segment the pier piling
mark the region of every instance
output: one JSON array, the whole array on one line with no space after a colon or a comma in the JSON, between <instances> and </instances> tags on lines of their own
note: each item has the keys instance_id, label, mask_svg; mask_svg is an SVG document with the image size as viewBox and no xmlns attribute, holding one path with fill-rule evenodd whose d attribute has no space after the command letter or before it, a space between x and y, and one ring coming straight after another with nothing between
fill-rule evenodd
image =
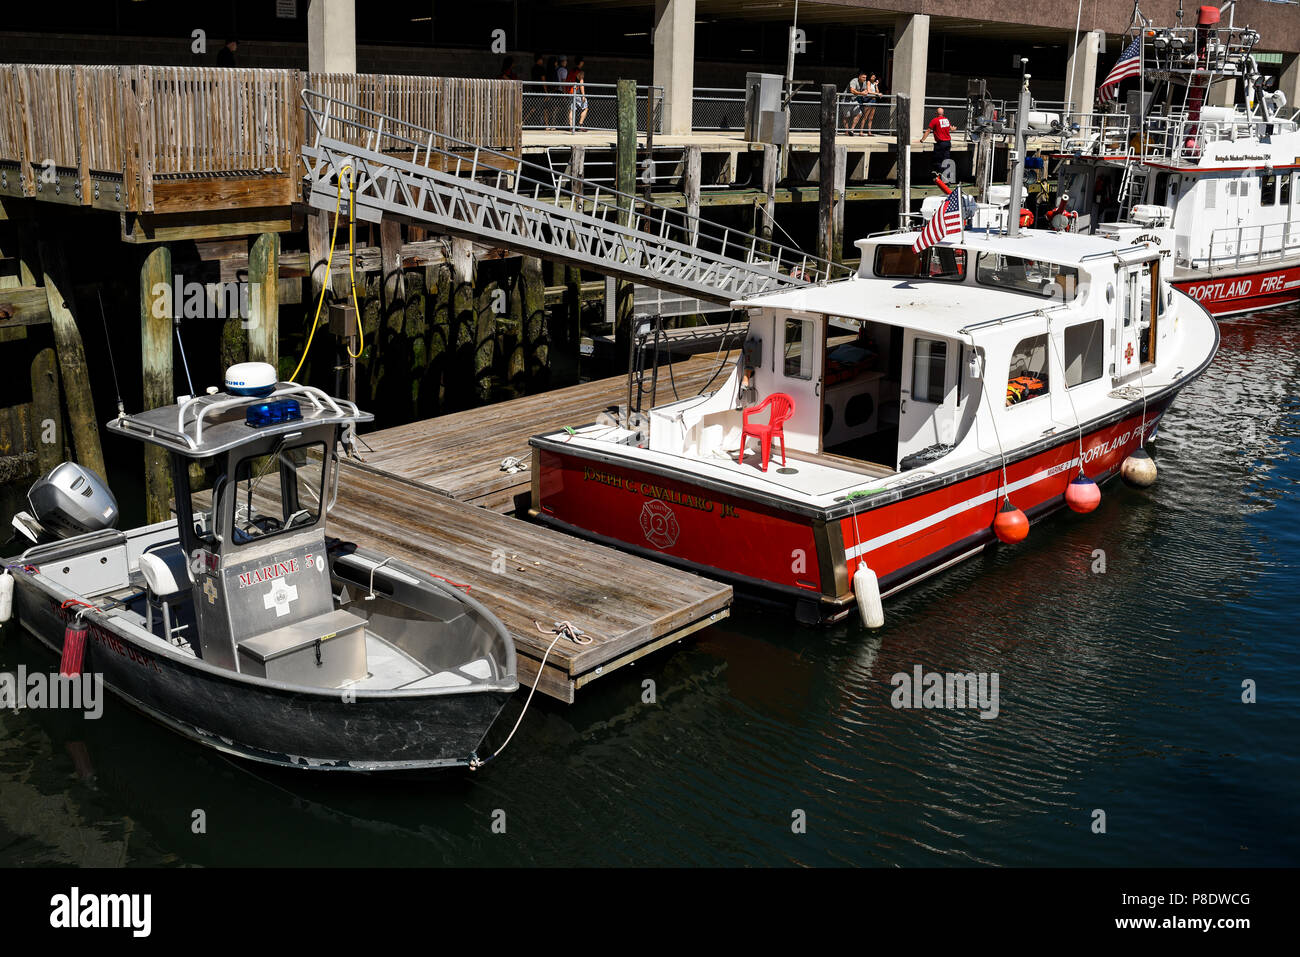
<instances>
[{"instance_id":1,"label":"pier piling","mask_svg":"<svg viewBox=\"0 0 1300 957\"><path fill-rule=\"evenodd\" d=\"M172 332L173 318L173 256L169 246L162 243L148 247L139 270L142 377L142 410L149 410L175 402ZM146 521L152 523L166 520L170 515L170 502L172 495L172 482L166 452L160 447L145 443L144 456Z\"/></svg>"},{"instance_id":2,"label":"pier piling","mask_svg":"<svg viewBox=\"0 0 1300 957\"><path fill-rule=\"evenodd\" d=\"M78 323L71 282L64 262L61 248L48 239L38 241L38 253L55 342L55 347L67 405L72 443L78 462L106 479L107 474L100 444L99 429L89 378L84 346Z\"/></svg>"}]
</instances>

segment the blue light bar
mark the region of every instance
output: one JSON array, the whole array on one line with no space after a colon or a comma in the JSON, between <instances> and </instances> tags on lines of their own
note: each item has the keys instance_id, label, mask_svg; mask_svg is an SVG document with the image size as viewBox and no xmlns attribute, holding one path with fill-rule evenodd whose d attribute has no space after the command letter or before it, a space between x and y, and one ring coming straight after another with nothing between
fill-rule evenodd
<instances>
[{"instance_id":1,"label":"blue light bar","mask_svg":"<svg viewBox=\"0 0 1300 957\"><path fill-rule=\"evenodd\" d=\"M255 428L302 419L300 404L296 399L285 398L268 402L254 404L247 409L246 416L246 424Z\"/></svg>"}]
</instances>

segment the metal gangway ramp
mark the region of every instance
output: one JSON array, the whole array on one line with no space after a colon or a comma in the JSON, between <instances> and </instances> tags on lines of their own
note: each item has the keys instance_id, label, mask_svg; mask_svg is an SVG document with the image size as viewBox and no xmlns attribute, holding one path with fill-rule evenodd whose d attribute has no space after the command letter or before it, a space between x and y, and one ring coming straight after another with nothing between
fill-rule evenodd
<instances>
[{"instance_id":1,"label":"metal gangway ramp","mask_svg":"<svg viewBox=\"0 0 1300 957\"><path fill-rule=\"evenodd\" d=\"M302 95L312 127L303 149L311 206L330 212L337 207L341 180L344 211L348 208L350 176L358 219L376 222L387 216L435 228L442 232L596 270L621 279L721 304L760 293L848 277L852 269L762 238L526 161L520 156L483 147L308 89Z\"/></svg>"}]
</instances>

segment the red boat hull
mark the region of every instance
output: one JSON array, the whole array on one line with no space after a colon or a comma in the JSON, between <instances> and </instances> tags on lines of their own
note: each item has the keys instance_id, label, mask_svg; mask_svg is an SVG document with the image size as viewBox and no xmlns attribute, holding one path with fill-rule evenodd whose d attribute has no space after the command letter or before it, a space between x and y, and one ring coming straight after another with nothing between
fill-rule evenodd
<instances>
[{"instance_id":1,"label":"red boat hull","mask_svg":"<svg viewBox=\"0 0 1300 957\"><path fill-rule=\"evenodd\" d=\"M852 574L863 560L877 574L883 594L897 591L993 542L992 524L1001 501L1001 462L996 458L958 474L919 481L901 490L858 499L856 506L847 502L825 509L805 507L649 465L643 467L565 443L538 438L534 450L534 516L546 523L745 586L754 586L819 606L818 618L836 618L852 607ZM1006 463L1006 488L1013 503L1034 519L1062 505L1067 485L1078 474L1079 442L1072 433L1042 441ZM1083 471L1099 483L1117 473L1123 461L1151 435L1173 396L1166 393L1143 410L1139 406L1092 429L1083 438Z\"/></svg>"},{"instance_id":2,"label":"red boat hull","mask_svg":"<svg viewBox=\"0 0 1300 957\"><path fill-rule=\"evenodd\" d=\"M1300 301L1300 264L1289 266L1264 268L1217 276L1211 279L1175 280L1173 286L1193 298L1216 318L1268 308Z\"/></svg>"}]
</instances>

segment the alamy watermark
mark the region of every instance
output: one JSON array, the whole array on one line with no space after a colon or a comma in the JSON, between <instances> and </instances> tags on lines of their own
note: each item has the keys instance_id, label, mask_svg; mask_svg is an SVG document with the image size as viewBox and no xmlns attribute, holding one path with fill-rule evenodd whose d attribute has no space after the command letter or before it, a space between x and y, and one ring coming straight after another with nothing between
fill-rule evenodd
<instances>
[{"instance_id":1,"label":"alamy watermark","mask_svg":"<svg viewBox=\"0 0 1300 957\"><path fill-rule=\"evenodd\" d=\"M890 700L895 709L979 709L981 719L992 719L997 717L1000 708L999 689L999 674L995 672L942 673L933 671L927 672L917 663L911 673L900 672L893 675L889 683L895 687Z\"/></svg>"},{"instance_id":2,"label":"alamy watermark","mask_svg":"<svg viewBox=\"0 0 1300 957\"><path fill-rule=\"evenodd\" d=\"M187 281L178 273L172 282L156 282L151 288L153 318L218 319L239 318L244 329L256 328L259 320L252 313L251 304L260 287L259 283L247 281L234 281L210 283Z\"/></svg>"},{"instance_id":3,"label":"alamy watermark","mask_svg":"<svg viewBox=\"0 0 1300 957\"><path fill-rule=\"evenodd\" d=\"M83 711L85 720L99 719L103 712L103 675L98 673L67 676L37 672L28 673L25 665L20 665L15 673L0 671L0 709L62 709Z\"/></svg>"},{"instance_id":4,"label":"alamy watermark","mask_svg":"<svg viewBox=\"0 0 1300 957\"><path fill-rule=\"evenodd\" d=\"M84 893L74 885L67 894L57 894L51 897L50 927L58 929L103 928L130 929L134 937L148 937L151 932L151 909L152 899L150 894L102 894Z\"/></svg>"}]
</instances>

